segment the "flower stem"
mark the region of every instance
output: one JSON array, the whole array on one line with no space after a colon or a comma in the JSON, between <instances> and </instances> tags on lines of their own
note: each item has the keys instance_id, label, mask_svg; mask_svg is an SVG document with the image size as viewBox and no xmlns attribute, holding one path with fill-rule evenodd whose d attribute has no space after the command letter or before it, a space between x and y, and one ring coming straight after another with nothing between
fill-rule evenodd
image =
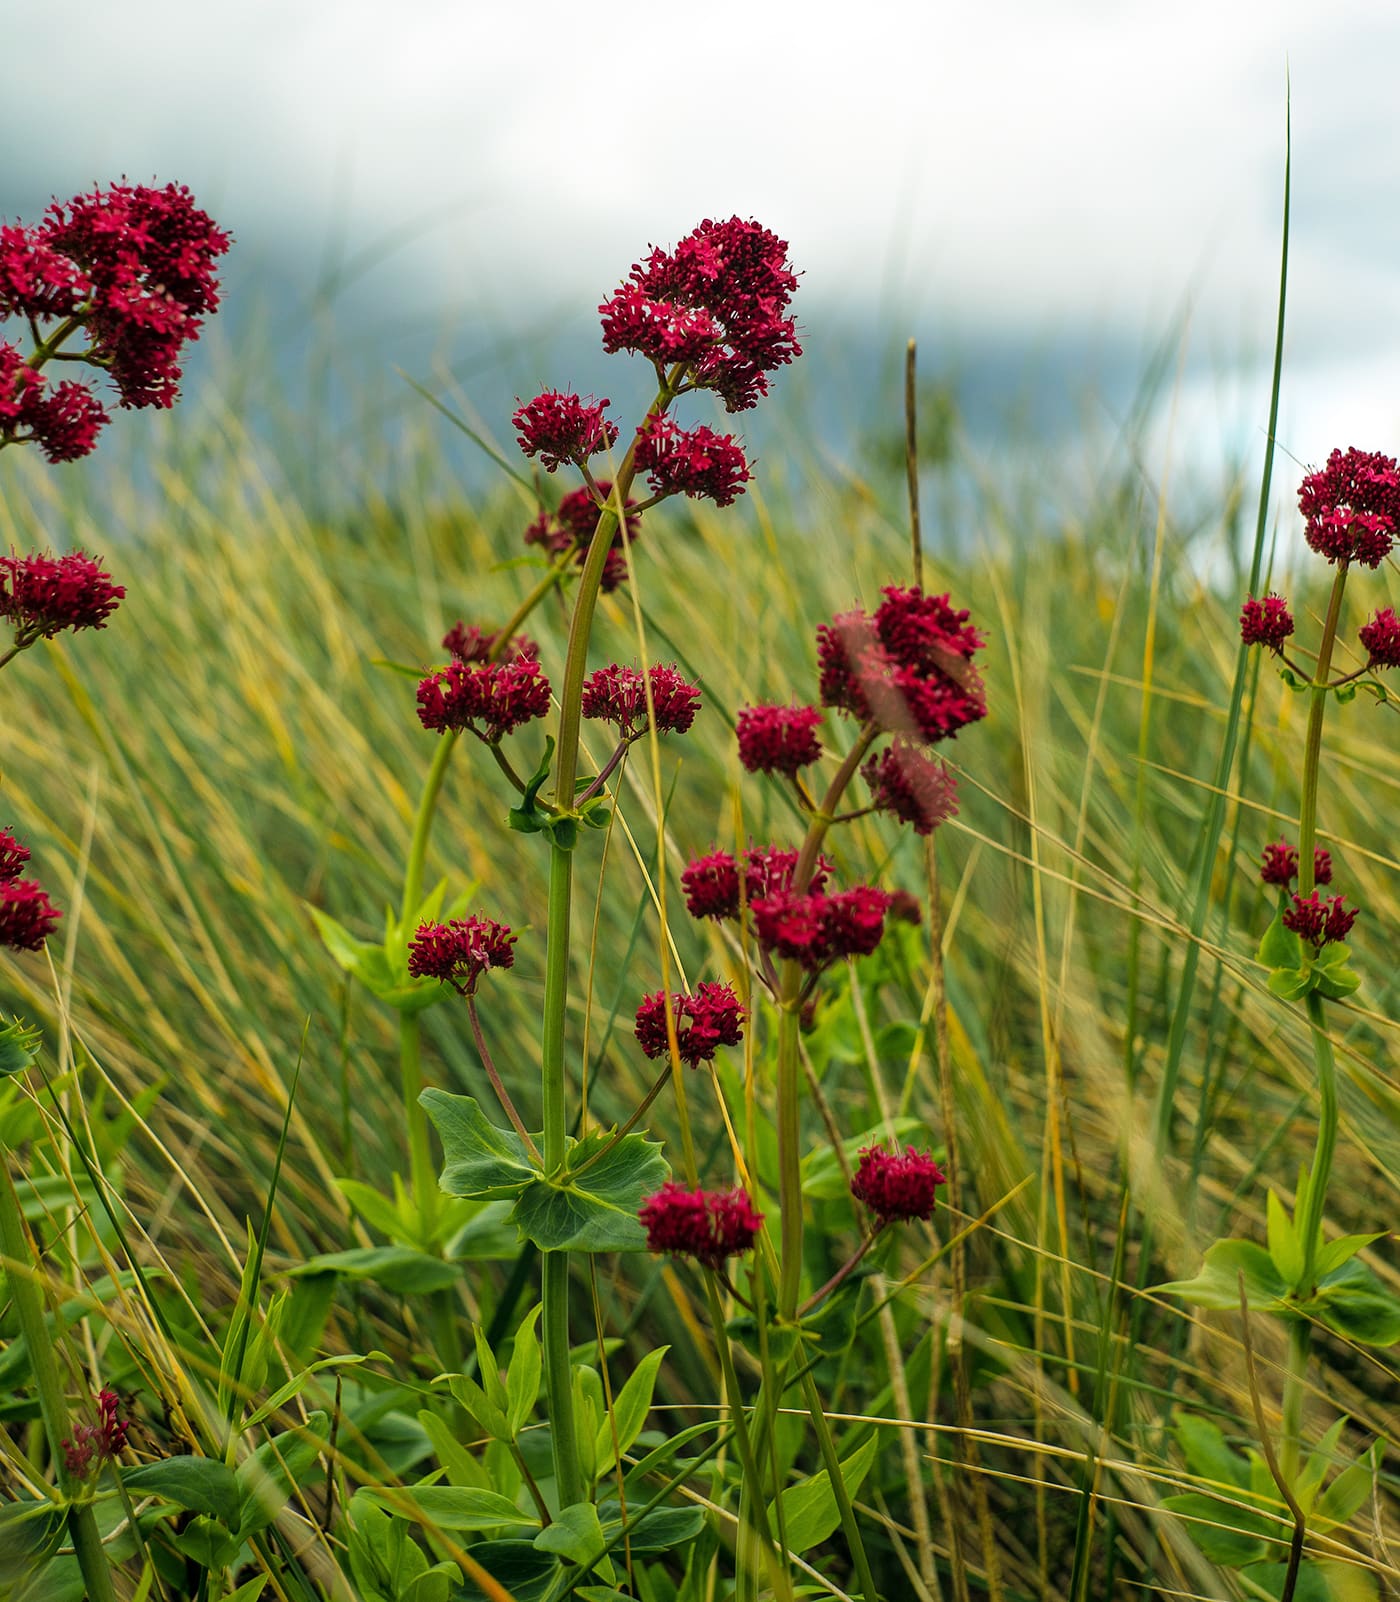
<instances>
[{"instance_id":1,"label":"flower stem","mask_svg":"<svg viewBox=\"0 0 1400 1602\"><path fill-rule=\"evenodd\" d=\"M885 1227L882 1223L869 1235L862 1242L850 1259L818 1290L799 1309L799 1317L805 1317L846 1280L876 1243Z\"/></svg>"},{"instance_id":2,"label":"flower stem","mask_svg":"<svg viewBox=\"0 0 1400 1602\"><path fill-rule=\"evenodd\" d=\"M533 1140L521 1118L500 1077L485 1041L476 1007L474 996L467 995L468 1013L474 1039L486 1073L501 1106L532 1157L537 1163L542 1160Z\"/></svg>"},{"instance_id":3,"label":"flower stem","mask_svg":"<svg viewBox=\"0 0 1400 1602\"><path fill-rule=\"evenodd\" d=\"M33 1276L34 1261L24 1224L21 1206L10 1171L11 1153L0 1143L0 1250L6 1262L6 1277L20 1330L25 1339L33 1385L38 1396L45 1435L62 1493L69 1498L79 1487L67 1470L62 1444L67 1432L67 1413L52 1337L46 1325L41 1294ZM90 1602L117 1602L114 1582L90 1500L70 1501L66 1516Z\"/></svg>"}]
</instances>

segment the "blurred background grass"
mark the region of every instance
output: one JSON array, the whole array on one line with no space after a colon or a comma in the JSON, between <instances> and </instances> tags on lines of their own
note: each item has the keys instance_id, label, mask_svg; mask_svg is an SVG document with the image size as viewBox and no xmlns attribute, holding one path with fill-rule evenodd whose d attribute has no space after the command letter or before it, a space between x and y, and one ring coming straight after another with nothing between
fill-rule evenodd
<instances>
[{"instance_id":1,"label":"blurred background grass","mask_svg":"<svg viewBox=\"0 0 1400 1602\"><path fill-rule=\"evenodd\" d=\"M342 426L334 453L243 428L236 370L184 416L118 420L138 468L72 480L12 451L0 466L0 546L80 545L103 553L128 597L109 628L28 652L0 680L4 767L0 817L33 846L33 869L68 913L49 951L0 970L0 1005L43 1021L60 1060L147 1110L125 1153L123 1188L155 1251L194 1276L211 1307L235 1297L246 1217L259 1217L303 1035L306 1044L272 1237L273 1278L313 1255L369 1239L332 1184L346 1174L385 1187L403 1159L394 1016L348 985L316 938L310 905L372 938L398 894L411 816L432 749L400 665L429 668L452 621L498 622L535 577L520 537L535 508L517 484L464 477L451 426L424 404L387 445L371 424ZM1251 953L1270 914L1253 867L1265 842L1296 830L1303 708L1264 665L1228 812L1168 1164L1153 1164L1149 1128L1209 784L1235 667L1241 551L1254 485L1149 477L1140 406L1103 450L1081 454L1025 435L992 457L963 431L953 393L930 387L924 406L929 589L948 589L985 631L989 716L948 749L961 777L962 812L939 836L965 1212L975 1216L1030 1180L970 1241L971 1333L983 1353L977 1404L1008 1575L1017 1595L1066 1582L1074 1500L1037 1493L1037 1536L1013 1514L1030 1505L1023 1477L1069 1487L1081 1472L1046 1449L1094 1444L1110 1468L1126 1574L1148 1575L1156 1542L1191 1595L1223 1582L1150 1509L1172 1457L1165 1432L1174 1402L1243 1422L1251 1417L1235 1323L1160 1309L1143 1348L1121 1354L1128 1407L1103 1439L1088 1408L1126 1170L1162 1253L1147 1282L1191 1273L1216 1234L1263 1234L1263 1177L1287 1196L1313 1138L1312 1063L1301 1015L1269 998ZM728 720L751 700L814 699L815 626L910 571L898 435L875 433L846 461L791 412L766 447L753 491L728 512L672 503L648 516L634 555L649 651L702 679L705 708L691 736L664 744L670 931L689 980L733 970L717 932L686 920L677 877L686 857L741 837L796 843L792 813L770 787L737 772ZM1363 914L1352 943L1366 982L1355 1004L1330 1009L1342 1038L1343 1132L1328 1227L1386 1229L1400 1171L1396 988L1395 707L1361 700L1328 717L1321 832ZM634 759L598 891L599 842L581 850L580 962L572 994L575 1065L587 1018L591 1105L604 1121L627 1116L650 1080L629 1028L637 999L660 983L651 775ZM543 861L539 841L509 833L501 777L464 742L451 770L428 870L521 933L514 971L488 981L481 1010L498 1065L531 1116L543 971ZM905 1108L941 1143L937 1074L927 1035L927 925L860 974L858 998L810 1037L813 1068L846 1135ZM678 1342L659 1394L679 1406L716 1394L684 1331L697 1318L682 1275L641 1257L606 1265L608 1325L647 1344ZM1359 1444L1400 1430L1396 1374L1387 1357L1322 1343L1317 1425L1350 1412ZM837 842L842 871L923 891L923 859L912 837L867 818ZM445 1004L424 1017L431 1082L486 1096L464 1015ZM354 1294L334 1317L330 1345L373 1339L412 1357L413 1309ZM927 1376L947 1287L935 1269L903 1299L901 1325ZM593 663L637 659L636 627L626 591L603 601ZM732 1172L715 1093L692 1079L700 1147L718 1180ZM556 677L563 658L565 612L546 605L531 626ZM842 1375L832 1406L890 1413L865 1376ZM1319 574L1277 572L1301 619L1320 613ZM815 1249L839 1263L850 1214L824 1202ZM463 1284L467 1310L489 1306L505 1270ZM1063 1158L1069 1202L1060 1219L1047 1179L1051 1155ZM1386 1241L1372 1258L1392 1289L1400 1285ZM520 739L517 768L534 766L539 730ZM753 1063L760 1115L769 1092L761 1048ZM1351 620L1386 599L1383 571ZM672 1135L663 1100L652 1128Z\"/></svg>"}]
</instances>

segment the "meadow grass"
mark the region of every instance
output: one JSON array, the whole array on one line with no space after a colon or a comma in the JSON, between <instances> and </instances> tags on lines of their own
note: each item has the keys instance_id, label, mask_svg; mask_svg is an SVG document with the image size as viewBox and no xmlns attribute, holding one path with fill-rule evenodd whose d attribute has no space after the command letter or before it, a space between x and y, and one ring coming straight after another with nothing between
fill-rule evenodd
<instances>
[{"instance_id":1,"label":"meadow grass","mask_svg":"<svg viewBox=\"0 0 1400 1602\"><path fill-rule=\"evenodd\" d=\"M1094 483L1063 481L1049 445L993 467L954 426L941 468L926 484L927 591L949 590L987 633L988 718L947 749L959 773L962 811L937 836L961 1211L909 1232L879 1273L898 1293L857 1363L827 1365L822 1397L843 1443L880 1418L880 1454L857 1502L872 1524L887 1593L1026 1596L1247 1595L1160 1505L1196 1483L1169 1434L1175 1408L1213 1419L1240 1448L1258 1445L1239 1319L1154 1296L1130 1325L1131 1287L1191 1276L1216 1235L1264 1236L1265 1181L1289 1200L1314 1133L1313 1061L1304 1017L1267 994L1253 948L1270 912L1255 867L1263 844L1297 828L1303 705L1266 665L1252 672L1166 1153L1155 1149L1153 1114L1237 649L1240 484L1190 484L1165 498L1128 431ZM69 493L63 473L7 457L0 480L0 546L80 545L103 552L129 598L104 632L35 649L5 674L1 819L23 835L67 915L46 956L21 957L0 971L0 1005L45 1025L51 1094L0 1090L10 1146L63 1109L121 1192L136 1256L181 1283L215 1335L226 1328L272 1179L297 1074L263 1275L271 1290L314 1257L381 1239L335 1186L339 1176L387 1187L405 1164L394 1015L348 983L320 943L310 907L374 938L401 889L404 848L433 739L414 717L412 669L433 666L452 621L503 617L536 576L519 538L532 510L516 484L469 491L445 460L443 419L425 409L397 447L319 505L231 413L209 409L197 429L152 427L142 482L109 473L99 495ZM795 428L737 508L654 512L634 553L647 651L702 678L705 706L693 737L661 747L672 956L688 982L734 969L724 937L685 918L677 878L688 855L793 828L776 790L737 777L730 722L741 704L812 696L815 626L910 571L902 481L877 459L834 465ZM1344 1107L1328 1231L1385 1231L1400 1169L1395 933L1400 922L1391 804L1400 775L1386 706L1359 701L1332 718L1324 758L1323 835L1365 910L1354 940L1365 988L1333 1011ZM615 826L581 861L580 949L569 1028L585 1044L589 1113L605 1124L628 1116L651 1080L630 1036L636 997L661 985L655 793L642 745L622 780ZM928 919L843 978L807 1040L811 1143L913 1120L943 1147ZM510 796L489 765L460 759L450 772L427 871L521 933L514 973L482 994L495 1059L534 1120L545 908L538 842L501 827ZM576 1267L574 1339L605 1338L614 1387L645 1350L667 1343L653 1417L674 1430L715 1414L720 1393L704 1298L684 1271L642 1255ZM1348 1414L1340 1458L1400 1429L1390 1357L1325 1337L1310 1369L1309 1439ZM388 1377L425 1383L436 1372L418 1301L342 1282L314 1354L384 1352ZM748 1083L737 1066L690 1085L701 1171L728 1178L732 1138L768 1177L772 1062L750 1049ZM156 1351L137 1291L126 1281L80 1343L87 1367L139 1387ZM1308 1547L1395 1587L1393 1476L1383 1471L1375 1499ZM429 1082L489 1098L464 1015L440 1006L423 1019ZM345 1378L342 1401L388 1470L421 1461L418 1426L387 1416L372 1382ZM925 891L918 843L871 817L842 836L837 857L885 864L885 883ZM457 1287L458 1313L488 1323L511 1283L513 1248L498 1241ZM58 1170L44 1227L72 1231L93 1208L91 1188L62 1145L32 1148ZM626 590L602 600L593 661L637 659L637 628ZM1258 1397L1277 1429L1283 1342L1257 1319ZM850 1203L816 1199L813 1253L837 1269ZM562 658L566 613L546 604L531 625L549 665ZM838 1538L811 1558L834 1595L849 1574ZM961 1429L951 1372L967 1356L975 1431ZM1321 613L1326 595L1304 569L1291 591L1297 613ZM966 1305L955 1306L949 1238L964 1226ZM87 1253L68 1267L68 1294L111 1267ZM994 1555L977 1532L972 1478L986 1487ZM152 1452L170 1444L159 1416L139 1420ZM1138 1263L1142 1216L1152 1218L1154 1260ZM1393 1291L1400 1280L1382 1248L1368 1259Z\"/></svg>"}]
</instances>

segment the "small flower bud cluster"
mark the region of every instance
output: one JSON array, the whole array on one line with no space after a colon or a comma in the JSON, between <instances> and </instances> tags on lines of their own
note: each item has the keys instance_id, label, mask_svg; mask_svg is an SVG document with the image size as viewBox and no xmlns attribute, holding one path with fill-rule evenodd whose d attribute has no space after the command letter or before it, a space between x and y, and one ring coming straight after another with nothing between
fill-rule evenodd
<instances>
[{"instance_id":1,"label":"small flower bud cluster","mask_svg":"<svg viewBox=\"0 0 1400 1602\"><path fill-rule=\"evenodd\" d=\"M80 550L56 558L41 553L0 556L0 618L8 619L15 627L14 644L22 649L67 629L103 628L126 594L125 587L112 584L110 574Z\"/></svg>"},{"instance_id":2,"label":"small flower bud cluster","mask_svg":"<svg viewBox=\"0 0 1400 1602\"><path fill-rule=\"evenodd\" d=\"M1325 468L1305 476L1299 490L1299 507L1306 520L1305 536L1310 547L1335 566L1355 562L1374 570L1391 550L1400 521L1400 469L1395 460L1380 453L1364 452L1353 447L1344 452L1334 448Z\"/></svg>"},{"instance_id":3,"label":"small flower bud cluster","mask_svg":"<svg viewBox=\"0 0 1400 1602\"><path fill-rule=\"evenodd\" d=\"M692 1068L712 1059L721 1046L733 1047L742 1043L744 1010L732 987L725 982L701 983L693 994L674 994L671 999L679 1058ZM645 1055L654 1059L666 1055L669 1050L665 1011L665 993L660 991L645 997L636 1014L635 1035Z\"/></svg>"},{"instance_id":4,"label":"small flower bud cluster","mask_svg":"<svg viewBox=\"0 0 1400 1602\"><path fill-rule=\"evenodd\" d=\"M700 687L686 680L674 665L652 664L645 677L637 668L613 664L594 673L584 682L581 707L583 718L602 721L614 726L622 740L635 740L648 729L647 685L648 680L657 733L686 733L692 725L700 703Z\"/></svg>"},{"instance_id":5,"label":"small flower bud cluster","mask_svg":"<svg viewBox=\"0 0 1400 1602\"><path fill-rule=\"evenodd\" d=\"M1324 901L1315 891L1306 898L1293 894L1292 905L1282 913L1283 925L1320 950L1323 945L1344 940L1357 920L1358 909L1345 907L1344 897L1338 895Z\"/></svg>"},{"instance_id":6,"label":"small flower bud cluster","mask_svg":"<svg viewBox=\"0 0 1400 1602\"><path fill-rule=\"evenodd\" d=\"M1267 845L1264 850L1260 873L1261 882L1285 888L1297 877L1299 865L1298 849L1281 837L1277 842ZM1332 863L1330 853L1324 848L1314 847L1314 884L1330 885L1332 877Z\"/></svg>"},{"instance_id":7,"label":"small flower bud cluster","mask_svg":"<svg viewBox=\"0 0 1400 1602\"><path fill-rule=\"evenodd\" d=\"M131 1420L118 1418L120 1399L115 1392L104 1388L98 1395L99 1422L95 1425L80 1423L75 1425L73 1436L61 1442L67 1472L75 1478L85 1479L91 1471L94 1458L99 1462L115 1459L126 1447Z\"/></svg>"},{"instance_id":8,"label":"small flower bud cluster","mask_svg":"<svg viewBox=\"0 0 1400 1602\"><path fill-rule=\"evenodd\" d=\"M1249 596L1242 609L1240 623L1241 641L1246 645L1262 644L1276 653L1281 652L1283 644L1294 632L1295 624L1287 603L1282 597L1271 593L1262 602Z\"/></svg>"},{"instance_id":9,"label":"small flower bud cluster","mask_svg":"<svg viewBox=\"0 0 1400 1602\"><path fill-rule=\"evenodd\" d=\"M33 356L24 360L16 346L0 338L0 444L35 442L53 463L87 455L109 417L88 384L69 379L52 385L42 369L68 335L81 328L88 342L79 359L107 373L123 407L172 406L177 397L183 346L197 338L203 321L220 303L214 264L231 240L194 202L186 187L169 184L164 189L116 184L50 207L40 225L0 225L0 323L12 317L27 322L37 342Z\"/></svg>"},{"instance_id":10,"label":"small flower bud cluster","mask_svg":"<svg viewBox=\"0 0 1400 1602\"><path fill-rule=\"evenodd\" d=\"M21 871L30 858L30 851L8 830L0 829L0 947L24 950L40 950L63 914L52 905L38 881L20 878Z\"/></svg>"},{"instance_id":11,"label":"small flower bud cluster","mask_svg":"<svg viewBox=\"0 0 1400 1602\"><path fill-rule=\"evenodd\" d=\"M445 924L428 922L419 926L410 944L407 970L412 978L433 978L452 985L464 995L472 995L481 976L489 969L511 967L514 961L513 945L517 938L507 926L485 917L473 915Z\"/></svg>"},{"instance_id":12,"label":"small flower bud cluster","mask_svg":"<svg viewBox=\"0 0 1400 1602\"><path fill-rule=\"evenodd\" d=\"M749 771L784 775L792 779L801 768L821 760L822 748L816 732L823 720L820 709L809 706L761 705L740 709L737 719L737 739L741 764Z\"/></svg>"},{"instance_id":13,"label":"small flower bud cluster","mask_svg":"<svg viewBox=\"0 0 1400 1602\"><path fill-rule=\"evenodd\" d=\"M638 1216L646 1231L649 1251L692 1257L702 1265L717 1270L727 1258L745 1253L752 1248L763 1220L746 1191L739 1187L724 1191L693 1190L671 1180L643 1203Z\"/></svg>"},{"instance_id":14,"label":"small flower bud cluster","mask_svg":"<svg viewBox=\"0 0 1400 1602\"><path fill-rule=\"evenodd\" d=\"M590 396L586 402L575 394L557 391L546 391L518 409L511 421L519 431L518 442L526 457L538 456L546 471L553 472L566 461L580 466L589 458L611 448L616 442L619 430L602 415L609 403L607 399L595 403Z\"/></svg>"},{"instance_id":15,"label":"small flower bud cluster","mask_svg":"<svg viewBox=\"0 0 1400 1602\"><path fill-rule=\"evenodd\" d=\"M557 558L572 550L580 569L586 561L588 547L600 516L600 506L586 486L565 495L553 513L543 512L527 527L524 536L525 544L542 546L550 557ZM613 592L626 580L627 562L623 547L624 533L621 525L614 535L604 566L601 588L605 593ZM625 516L625 540L634 547L640 533L640 516ZM605 501L612 489L611 480L598 480L595 486ZM624 504L624 512L637 504L630 496Z\"/></svg>"}]
</instances>

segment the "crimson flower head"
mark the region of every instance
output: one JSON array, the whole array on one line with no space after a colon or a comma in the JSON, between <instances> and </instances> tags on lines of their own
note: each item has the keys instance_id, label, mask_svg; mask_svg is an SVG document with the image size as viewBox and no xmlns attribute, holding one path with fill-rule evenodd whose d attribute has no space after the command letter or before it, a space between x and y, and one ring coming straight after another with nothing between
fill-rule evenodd
<instances>
[{"instance_id":1,"label":"crimson flower head","mask_svg":"<svg viewBox=\"0 0 1400 1602\"><path fill-rule=\"evenodd\" d=\"M782 958L794 958L809 971L816 971L839 958L872 954L884 936L886 914L893 898L873 886L862 886L829 894L817 890L798 895L789 888L752 901L751 909L759 942Z\"/></svg>"},{"instance_id":2,"label":"crimson flower head","mask_svg":"<svg viewBox=\"0 0 1400 1602\"><path fill-rule=\"evenodd\" d=\"M1287 887L1298 874L1299 862L1298 849L1281 837L1277 842L1267 845L1264 850L1260 873L1261 883ZM1330 853L1322 847L1314 847L1314 883L1320 885L1330 884L1333 870Z\"/></svg>"},{"instance_id":3,"label":"crimson flower head","mask_svg":"<svg viewBox=\"0 0 1400 1602\"><path fill-rule=\"evenodd\" d=\"M499 633L484 631L476 625L468 625L459 619L444 636L440 645L454 657L465 663L478 663L487 661L499 638ZM511 643L512 655L538 658L539 646L526 635L517 635Z\"/></svg>"},{"instance_id":4,"label":"crimson flower head","mask_svg":"<svg viewBox=\"0 0 1400 1602\"><path fill-rule=\"evenodd\" d=\"M551 557L557 558L572 550L576 552L576 564L582 568L586 560L587 550L599 518L601 509L586 486L565 495L554 512L543 511L525 530L525 544L542 546ZM604 592L614 591L627 577L627 563L623 548L624 531L620 526L615 533L605 564L601 587ZM641 516L626 516L626 540L634 546L641 528ZM612 488L611 480L596 480L597 491L606 499ZM624 512L636 505L635 499L627 498Z\"/></svg>"},{"instance_id":5,"label":"crimson flower head","mask_svg":"<svg viewBox=\"0 0 1400 1602\"><path fill-rule=\"evenodd\" d=\"M0 615L16 624L16 644L22 647L66 629L101 628L126 594L125 587L112 584L110 576L96 561L79 550L57 558L41 554L0 556Z\"/></svg>"},{"instance_id":6,"label":"crimson flower head","mask_svg":"<svg viewBox=\"0 0 1400 1602\"><path fill-rule=\"evenodd\" d=\"M1400 666L1400 621L1393 610L1389 607L1378 609L1372 619L1359 630L1360 641L1368 653L1368 668L1387 668Z\"/></svg>"},{"instance_id":7,"label":"crimson flower head","mask_svg":"<svg viewBox=\"0 0 1400 1602\"><path fill-rule=\"evenodd\" d=\"M577 394L552 390L544 392L519 408L512 417L512 423L519 430L518 443L526 456L538 456L547 471L552 472L566 462L580 465L590 457L610 448L618 438L617 426L603 418L609 400L594 402L591 395L586 403Z\"/></svg>"},{"instance_id":8,"label":"crimson flower head","mask_svg":"<svg viewBox=\"0 0 1400 1602\"><path fill-rule=\"evenodd\" d=\"M910 742L898 738L877 758L872 757L861 770L872 793L872 805L876 810L888 812L912 826L917 834L927 837L942 823L957 814L957 787L955 777L944 763L932 760Z\"/></svg>"},{"instance_id":9,"label":"crimson flower head","mask_svg":"<svg viewBox=\"0 0 1400 1602\"><path fill-rule=\"evenodd\" d=\"M951 608L948 595L929 597L916 587L888 586L873 618L860 609L840 615L817 631L822 704L845 710L863 721L874 719L882 728L931 745L986 714L985 692L971 659L985 641L968 622L969 612Z\"/></svg>"},{"instance_id":10,"label":"crimson flower head","mask_svg":"<svg viewBox=\"0 0 1400 1602\"><path fill-rule=\"evenodd\" d=\"M98 433L108 420L107 413L88 386L69 378L51 387L45 375L29 365L17 347L0 341L0 443L36 443L51 463L73 461L91 452Z\"/></svg>"},{"instance_id":11,"label":"crimson flower head","mask_svg":"<svg viewBox=\"0 0 1400 1602\"><path fill-rule=\"evenodd\" d=\"M434 978L451 984L465 996L474 994L478 980L488 969L511 967L514 960L513 944L517 938L507 926L485 917L473 915L445 924L428 922L419 926L409 948L408 971L413 978Z\"/></svg>"},{"instance_id":12,"label":"crimson flower head","mask_svg":"<svg viewBox=\"0 0 1400 1602\"><path fill-rule=\"evenodd\" d=\"M1274 652L1280 652L1284 642L1293 634L1295 625L1286 600L1278 595L1270 594L1262 602L1250 596L1241 610L1240 625L1241 640L1246 645L1262 644Z\"/></svg>"},{"instance_id":13,"label":"crimson flower head","mask_svg":"<svg viewBox=\"0 0 1400 1602\"><path fill-rule=\"evenodd\" d=\"M94 1456L100 1461L115 1459L126 1446L128 1434L132 1426L130 1420L118 1418L120 1399L114 1391L104 1388L98 1395L98 1422L95 1426L84 1423L75 1424L73 1436L61 1442L68 1474L80 1479L88 1476Z\"/></svg>"},{"instance_id":14,"label":"crimson flower head","mask_svg":"<svg viewBox=\"0 0 1400 1602\"><path fill-rule=\"evenodd\" d=\"M23 950L38 950L42 948L62 915L51 903L46 893L37 882L12 875L0 881L0 946Z\"/></svg>"},{"instance_id":15,"label":"crimson flower head","mask_svg":"<svg viewBox=\"0 0 1400 1602\"><path fill-rule=\"evenodd\" d=\"M703 425L690 430L681 429L669 416L651 416L638 432L635 460L638 469L647 473L652 492L659 497L679 493L695 498L708 498L720 506L730 505L743 491L752 474L742 448L733 436L719 434Z\"/></svg>"},{"instance_id":16,"label":"crimson flower head","mask_svg":"<svg viewBox=\"0 0 1400 1602\"><path fill-rule=\"evenodd\" d=\"M816 732L822 721L820 709L809 706L760 706L740 709L737 719L737 733L740 761L749 772L781 773L791 778L802 767L818 761L823 753Z\"/></svg>"},{"instance_id":17,"label":"crimson flower head","mask_svg":"<svg viewBox=\"0 0 1400 1602\"><path fill-rule=\"evenodd\" d=\"M689 914L697 918L734 919L740 914L739 868L733 856L723 851L716 851L706 856L693 860L681 874ZM770 845L762 848L749 848L744 855L744 898L751 907L756 901L789 890L798 858L798 852ZM832 865L819 856L808 887L814 891L823 890Z\"/></svg>"},{"instance_id":18,"label":"crimson flower head","mask_svg":"<svg viewBox=\"0 0 1400 1602\"><path fill-rule=\"evenodd\" d=\"M1305 536L1311 548L1333 564L1355 561L1374 570L1389 552L1400 524L1400 468L1392 457L1353 449L1332 451L1325 468L1305 476L1299 490L1299 507L1307 521Z\"/></svg>"},{"instance_id":19,"label":"crimson flower head","mask_svg":"<svg viewBox=\"0 0 1400 1602\"><path fill-rule=\"evenodd\" d=\"M614 664L593 673L583 685L581 708L583 717L613 724L622 739L635 739L648 729L646 683L639 669ZM700 688L686 680L674 665L657 664L652 665L648 671L656 731L683 733L691 728L700 703Z\"/></svg>"},{"instance_id":20,"label":"crimson flower head","mask_svg":"<svg viewBox=\"0 0 1400 1602\"><path fill-rule=\"evenodd\" d=\"M1329 943L1344 940L1353 926L1359 910L1345 907L1343 896L1332 897L1325 901L1314 891L1308 898L1293 894L1291 907L1282 913L1282 923L1317 948Z\"/></svg>"},{"instance_id":21,"label":"crimson flower head","mask_svg":"<svg viewBox=\"0 0 1400 1602\"><path fill-rule=\"evenodd\" d=\"M692 1068L712 1059L721 1046L733 1047L742 1043L744 1010L731 986L726 983L702 983L693 994L678 994L671 997L680 1059ZM644 997L636 1015L635 1033L644 1053L652 1059L668 1054L669 1046L666 1027L664 991Z\"/></svg>"},{"instance_id":22,"label":"crimson flower head","mask_svg":"<svg viewBox=\"0 0 1400 1602\"><path fill-rule=\"evenodd\" d=\"M0 829L0 883L8 882L18 877L20 871L32 853L8 830Z\"/></svg>"},{"instance_id":23,"label":"crimson flower head","mask_svg":"<svg viewBox=\"0 0 1400 1602\"><path fill-rule=\"evenodd\" d=\"M937 1187L946 1182L946 1176L934 1161L931 1153L922 1153L910 1146L902 1156L877 1145L861 1149L859 1166L851 1182L852 1195L871 1209L883 1224L896 1220L930 1219L934 1211Z\"/></svg>"},{"instance_id":24,"label":"crimson flower head","mask_svg":"<svg viewBox=\"0 0 1400 1602\"><path fill-rule=\"evenodd\" d=\"M787 243L756 223L735 217L724 222L704 221L671 252L654 248L644 262L634 265L622 287L601 306L604 350L639 352L661 368L684 365L690 386L715 390L730 413L751 408L769 389L767 374L801 355L795 325L785 312L798 281L787 260Z\"/></svg>"},{"instance_id":25,"label":"crimson flower head","mask_svg":"<svg viewBox=\"0 0 1400 1602\"><path fill-rule=\"evenodd\" d=\"M746 1192L740 1187L725 1191L691 1190L674 1181L670 1181L643 1203L638 1216L646 1231L649 1251L693 1257L704 1266L717 1269L728 1258L751 1250L763 1219Z\"/></svg>"},{"instance_id":26,"label":"crimson flower head","mask_svg":"<svg viewBox=\"0 0 1400 1602\"><path fill-rule=\"evenodd\" d=\"M42 229L7 224L0 226L0 319L12 316L37 322L71 316L79 312L92 292L92 282L76 263L46 239Z\"/></svg>"},{"instance_id":27,"label":"crimson flower head","mask_svg":"<svg viewBox=\"0 0 1400 1602\"><path fill-rule=\"evenodd\" d=\"M425 728L442 732L466 728L493 745L522 725L547 714L550 706L550 684L537 659L522 652L512 660L471 662L456 658L420 682L417 694L418 715Z\"/></svg>"}]
</instances>

